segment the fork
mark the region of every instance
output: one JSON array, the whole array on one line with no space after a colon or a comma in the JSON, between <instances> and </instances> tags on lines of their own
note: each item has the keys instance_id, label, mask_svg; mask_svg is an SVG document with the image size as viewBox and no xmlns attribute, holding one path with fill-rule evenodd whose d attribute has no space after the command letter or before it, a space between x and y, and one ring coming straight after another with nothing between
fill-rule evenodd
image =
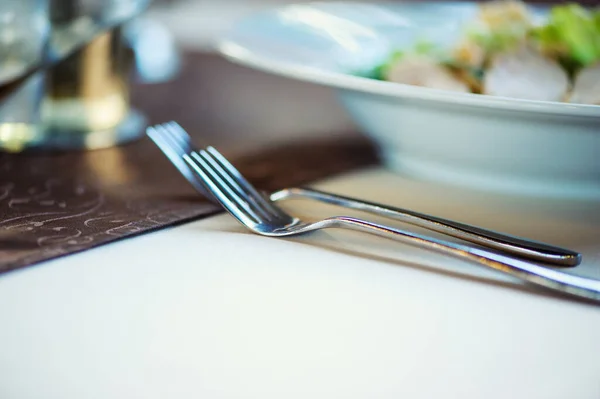
<instances>
[{"instance_id":1,"label":"fork","mask_svg":"<svg viewBox=\"0 0 600 399\"><path fill-rule=\"evenodd\" d=\"M433 250L465 259L486 267L500 271L538 285L575 296L596 300L600 300L600 281L572 275L563 272L488 251L438 239L349 217L332 217L314 222L306 222L288 214L261 194L214 148L208 146L206 150L193 151L184 155L183 159L199 176L205 187L230 214L253 232L264 236L277 237L292 236L327 228L344 228L364 232Z\"/></svg>"},{"instance_id":2,"label":"fork","mask_svg":"<svg viewBox=\"0 0 600 399\"><path fill-rule=\"evenodd\" d=\"M457 238L501 251L508 254L563 267L579 265L581 259L581 255L573 251L513 236L503 234L485 229L408 210L355 199L307 188L287 188L271 194L269 199L276 201L297 197L312 199L321 202L358 210L397 220L449 235ZM157 145L191 184L200 192L214 202L214 198L206 190L203 185L183 160L184 155L193 151L189 136L181 126L173 121L165 124L148 128L148 134Z\"/></svg>"}]
</instances>

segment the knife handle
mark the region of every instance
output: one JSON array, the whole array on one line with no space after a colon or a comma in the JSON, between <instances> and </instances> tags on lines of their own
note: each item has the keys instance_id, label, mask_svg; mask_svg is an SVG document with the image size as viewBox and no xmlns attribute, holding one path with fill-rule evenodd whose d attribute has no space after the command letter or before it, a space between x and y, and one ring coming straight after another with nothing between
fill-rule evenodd
<instances>
[{"instance_id":1,"label":"knife handle","mask_svg":"<svg viewBox=\"0 0 600 399\"><path fill-rule=\"evenodd\" d=\"M405 209L398 208L307 188L286 188L270 195L270 200L277 201L293 198L302 198L314 200L324 203L362 211L421 227L500 251L514 256L562 267L570 267L577 266L581 261L581 255L574 251L490 230Z\"/></svg>"}]
</instances>

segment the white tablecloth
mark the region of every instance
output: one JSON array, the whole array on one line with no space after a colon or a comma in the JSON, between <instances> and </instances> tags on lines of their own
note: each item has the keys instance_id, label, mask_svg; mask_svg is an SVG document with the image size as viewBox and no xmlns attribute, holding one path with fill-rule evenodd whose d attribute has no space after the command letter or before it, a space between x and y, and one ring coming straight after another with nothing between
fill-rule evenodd
<instances>
[{"instance_id":1,"label":"white tablecloth","mask_svg":"<svg viewBox=\"0 0 600 399\"><path fill-rule=\"evenodd\" d=\"M249 234L226 214L134 238L0 276L0 399L263 398L457 398L600 399L600 306L558 296L480 267L402 244L353 232L327 231L291 239L271 239ZM584 254L584 264L573 271L600 278L600 215L598 202L525 199L461 190L402 179L380 170L367 170L331 179L317 187L410 208L576 249ZM296 200L285 205L296 214L323 215L347 212Z\"/></svg>"}]
</instances>

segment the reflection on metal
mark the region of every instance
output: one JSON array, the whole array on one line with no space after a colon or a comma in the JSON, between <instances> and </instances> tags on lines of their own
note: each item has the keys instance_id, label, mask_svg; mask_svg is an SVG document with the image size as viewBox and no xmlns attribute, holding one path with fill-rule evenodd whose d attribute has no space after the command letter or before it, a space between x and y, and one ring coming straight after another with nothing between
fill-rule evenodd
<instances>
[{"instance_id":1,"label":"reflection on metal","mask_svg":"<svg viewBox=\"0 0 600 399\"><path fill-rule=\"evenodd\" d=\"M39 125L23 123L0 123L0 147L7 152L19 152L35 144L39 143L42 139L40 132Z\"/></svg>"},{"instance_id":2,"label":"reflection on metal","mask_svg":"<svg viewBox=\"0 0 600 399\"><path fill-rule=\"evenodd\" d=\"M143 136L146 125L146 119L142 114L132 109L117 125L102 129L87 130L79 129L70 130L63 128L47 129L44 131L42 141L30 146L33 149L59 149L63 150L82 149L88 149L88 150L105 148L129 142L137 139Z\"/></svg>"},{"instance_id":3,"label":"reflection on metal","mask_svg":"<svg viewBox=\"0 0 600 399\"><path fill-rule=\"evenodd\" d=\"M111 128L96 130L74 130L46 128L39 124L17 123L0 123L0 149L5 152L21 152L25 150L71 150L80 149L91 150L111 147L133 141L143 136L146 125L146 118L139 112L132 110L118 125Z\"/></svg>"},{"instance_id":4,"label":"reflection on metal","mask_svg":"<svg viewBox=\"0 0 600 399\"><path fill-rule=\"evenodd\" d=\"M109 32L104 33L92 40L88 45L74 53L62 62L59 67L50 69L46 75L46 95L42 105L42 122L50 128L59 128L89 130L99 130L113 128L124 118L128 111L129 99L127 77L129 66L128 56L121 39L121 29L117 28Z\"/></svg>"},{"instance_id":5,"label":"reflection on metal","mask_svg":"<svg viewBox=\"0 0 600 399\"><path fill-rule=\"evenodd\" d=\"M52 29L47 42L46 51L41 54L36 64L27 66L16 79L0 82L0 149L13 152L32 148L39 149L87 149L107 147L142 137L144 118L129 107L128 76L133 57L124 42L122 25L137 16L146 8L148 0L105 0L92 2L81 0L51 0L49 17Z\"/></svg>"}]
</instances>

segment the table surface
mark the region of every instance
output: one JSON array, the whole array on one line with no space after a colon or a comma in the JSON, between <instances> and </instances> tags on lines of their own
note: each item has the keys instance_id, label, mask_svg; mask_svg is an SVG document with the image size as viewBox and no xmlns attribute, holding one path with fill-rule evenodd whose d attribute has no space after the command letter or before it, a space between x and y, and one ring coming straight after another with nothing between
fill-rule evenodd
<instances>
[{"instance_id":1,"label":"table surface","mask_svg":"<svg viewBox=\"0 0 600 399\"><path fill-rule=\"evenodd\" d=\"M52 398L280 398L333 397L356 398L570 398L600 398L600 307L559 296L474 265L401 244L357 233L338 231L321 232L291 239L274 239L251 235L226 214L216 216L60 259L0 277L0 343L0 397L7 399ZM573 248L584 253L584 264L575 271L600 278L600 214L596 203L555 201L502 196L413 181L374 167L323 181L317 187L410 208ZM291 201L284 206L296 214L317 217L338 212L306 201Z\"/></svg>"},{"instance_id":2,"label":"table surface","mask_svg":"<svg viewBox=\"0 0 600 399\"><path fill-rule=\"evenodd\" d=\"M224 214L104 246L0 276L0 398L7 399L236 398L468 398L593 399L600 398L600 307L550 293L481 267L405 245L356 233L331 230L289 239L271 239L249 234L229 216ZM134 92L134 102L153 108L152 122L176 119L186 126L202 126L201 138L208 143L220 142L229 157L292 141L303 142L311 138L358 136L328 90L251 72L205 57L201 69L184 68L184 78L193 80L202 68L222 68L225 73L189 84L194 90L179 90L174 103L172 85L157 85ZM585 262L571 272L600 278L600 211L596 202L550 200L505 196L416 181L373 167L320 181L315 187L412 209L572 248L583 253ZM285 205L292 213L317 217L341 212L315 203L293 201ZM164 186L180 189L175 172Z\"/></svg>"}]
</instances>

